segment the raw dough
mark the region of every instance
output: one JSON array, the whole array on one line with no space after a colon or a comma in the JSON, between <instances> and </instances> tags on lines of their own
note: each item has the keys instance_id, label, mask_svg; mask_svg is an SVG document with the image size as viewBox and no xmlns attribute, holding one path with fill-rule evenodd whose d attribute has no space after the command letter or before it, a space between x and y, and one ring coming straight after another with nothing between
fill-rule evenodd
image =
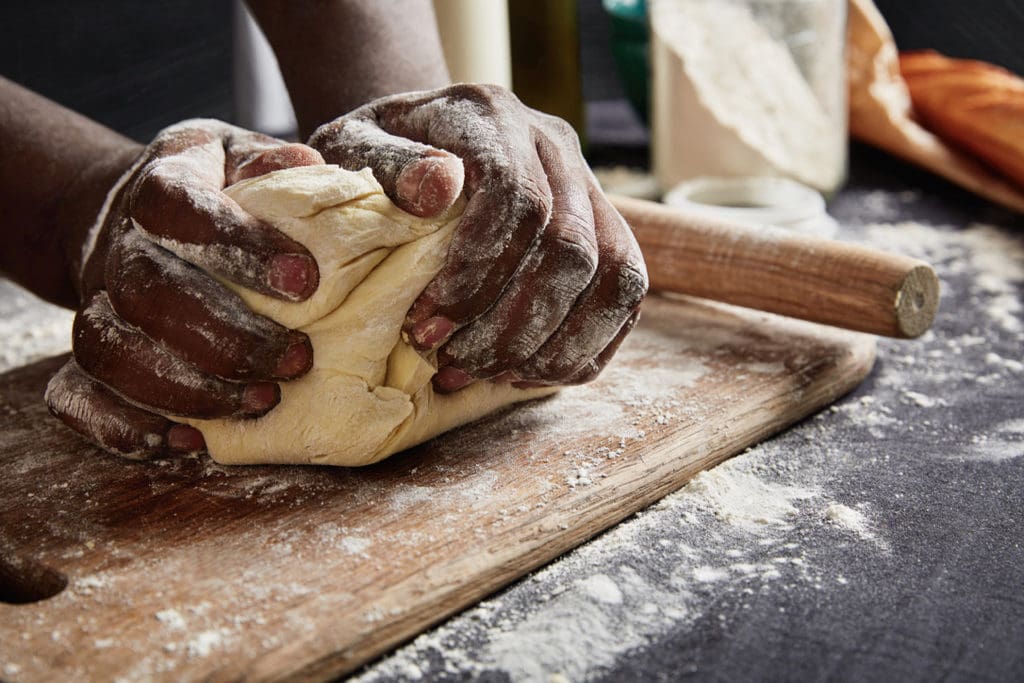
<instances>
[{"instance_id":1,"label":"raw dough","mask_svg":"<svg viewBox=\"0 0 1024 683\"><path fill-rule=\"evenodd\" d=\"M430 380L436 370L433 359L422 357L401 339L401 327L410 305L442 266L453 230L465 205L462 201L438 219L421 219L399 210L386 196L368 169L357 173L330 166L310 166L283 170L235 184L225 191L248 212L267 221L306 246L319 263L321 277L318 291L303 303L287 303L247 290L237 290L252 309L309 335L314 349L314 366L305 377L281 384L282 398L278 407L256 420L187 420L202 431L212 458L227 464L306 463L351 466L370 464L512 403L550 393L555 389L517 390L506 384L479 383L450 395L434 394Z\"/></svg>"}]
</instances>

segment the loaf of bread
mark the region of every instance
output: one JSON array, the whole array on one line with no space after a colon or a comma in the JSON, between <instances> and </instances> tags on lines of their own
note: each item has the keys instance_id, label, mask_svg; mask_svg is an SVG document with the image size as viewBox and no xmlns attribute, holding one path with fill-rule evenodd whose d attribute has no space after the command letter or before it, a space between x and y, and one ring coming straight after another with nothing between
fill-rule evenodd
<instances>
[{"instance_id":1,"label":"loaf of bread","mask_svg":"<svg viewBox=\"0 0 1024 683\"><path fill-rule=\"evenodd\" d=\"M1020 187L1024 189L1024 80L1009 71L985 62L950 58L933 51L915 51L900 53L900 70L909 90L915 114L923 125L947 141L969 152L999 171Z\"/></svg>"}]
</instances>

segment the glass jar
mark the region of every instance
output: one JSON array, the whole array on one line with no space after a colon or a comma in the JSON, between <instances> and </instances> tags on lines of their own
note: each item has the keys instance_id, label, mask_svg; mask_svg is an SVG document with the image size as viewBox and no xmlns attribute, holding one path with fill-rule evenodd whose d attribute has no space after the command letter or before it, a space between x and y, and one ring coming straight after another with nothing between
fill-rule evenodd
<instances>
[{"instance_id":1,"label":"glass jar","mask_svg":"<svg viewBox=\"0 0 1024 683\"><path fill-rule=\"evenodd\" d=\"M648 0L652 66L652 158L654 174L664 190L684 180L703 176L726 177L770 176L790 178L830 195L845 178L847 154L847 117L845 53L846 0Z\"/></svg>"}]
</instances>

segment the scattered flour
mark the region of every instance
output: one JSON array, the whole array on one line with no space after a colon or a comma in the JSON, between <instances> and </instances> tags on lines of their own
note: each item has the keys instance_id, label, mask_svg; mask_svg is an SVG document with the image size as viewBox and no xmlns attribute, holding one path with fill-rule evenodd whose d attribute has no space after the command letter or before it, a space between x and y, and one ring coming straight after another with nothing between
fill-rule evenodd
<instances>
[{"instance_id":1,"label":"scattered flour","mask_svg":"<svg viewBox=\"0 0 1024 683\"><path fill-rule=\"evenodd\" d=\"M717 467L700 473L689 482L684 490L693 495L698 504L713 512L718 517L732 524L747 527L759 525L788 525L799 512L794 502L817 496L817 490L767 482L750 473L740 470L733 460Z\"/></svg>"},{"instance_id":2,"label":"scattered flour","mask_svg":"<svg viewBox=\"0 0 1024 683\"><path fill-rule=\"evenodd\" d=\"M391 505L395 510L402 511L429 503L436 493L432 488L421 486L410 485L401 487L399 490L392 492L390 499Z\"/></svg>"},{"instance_id":3,"label":"scattered flour","mask_svg":"<svg viewBox=\"0 0 1024 683\"><path fill-rule=\"evenodd\" d=\"M919 407L928 408L934 407L941 404L941 400L918 392L908 390L903 392L903 396L911 402Z\"/></svg>"},{"instance_id":4,"label":"scattered flour","mask_svg":"<svg viewBox=\"0 0 1024 683\"><path fill-rule=\"evenodd\" d=\"M155 617L157 620L169 628L175 630L184 630L187 625L185 620L179 611L173 608L169 608L156 612Z\"/></svg>"},{"instance_id":5,"label":"scattered flour","mask_svg":"<svg viewBox=\"0 0 1024 683\"><path fill-rule=\"evenodd\" d=\"M566 484L571 488L575 488L581 486L588 486L593 484L590 469L586 467L576 467L566 479Z\"/></svg>"},{"instance_id":6,"label":"scattered flour","mask_svg":"<svg viewBox=\"0 0 1024 683\"><path fill-rule=\"evenodd\" d=\"M365 537L351 536L345 536L340 540L339 544L347 553L354 554L362 554L371 544L371 540Z\"/></svg>"},{"instance_id":7,"label":"scattered flour","mask_svg":"<svg viewBox=\"0 0 1024 683\"><path fill-rule=\"evenodd\" d=\"M581 581L579 585L588 596L597 601L608 604L621 604L623 601L623 595L617 584L607 574L596 574Z\"/></svg>"},{"instance_id":8,"label":"scattered flour","mask_svg":"<svg viewBox=\"0 0 1024 683\"><path fill-rule=\"evenodd\" d=\"M200 633L187 643L186 648L186 653L189 658L202 658L207 656L215 649L221 646L225 635L225 630L208 630Z\"/></svg>"},{"instance_id":9,"label":"scattered flour","mask_svg":"<svg viewBox=\"0 0 1024 683\"><path fill-rule=\"evenodd\" d=\"M875 535L871 532L865 515L859 511L855 509L839 503L830 503L826 509L824 515L827 520L837 525L845 528L868 540L874 539Z\"/></svg>"},{"instance_id":10,"label":"scattered flour","mask_svg":"<svg viewBox=\"0 0 1024 683\"><path fill-rule=\"evenodd\" d=\"M973 437L968 452L968 458L996 463L1024 456L1024 418L1013 419L997 424L987 434L978 434Z\"/></svg>"},{"instance_id":11,"label":"scattered flour","mask_svg":"<svg viewBox=\"0 0 1024 683\"><path fill-rule=\"evenodd\" d=\"M755 374L765 374L772 375L782 373L786 371L786 366L784 362L779 361L773 362L747 363L740 366L744 369Z\"/></svg>"}]
</instances>

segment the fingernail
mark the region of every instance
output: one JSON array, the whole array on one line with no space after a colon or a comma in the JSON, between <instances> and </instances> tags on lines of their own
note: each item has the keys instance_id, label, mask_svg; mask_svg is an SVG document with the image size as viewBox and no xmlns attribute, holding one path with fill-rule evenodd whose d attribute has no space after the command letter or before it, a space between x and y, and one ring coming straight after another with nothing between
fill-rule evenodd
<instances>
[{"instance_id":1,"label":"fingernail","mask_svg":"<svg viewBox=\"0 0 1024 683\"><path fill-rule=\"evenodd\" d=\"M287 378L291 378L305 373L312 366L312 353L307 340L300 340L289 345L276 366L274 373L276 377Z\"/></svg>"},{"instance_id":2,"label":"fingernail","mask_svg":"<svg viewBox=\"0 0 1024 683\"><path fill-rule=\"evenodd\" d=\"M468 385L473 381L473 377L467 373L451 366L440 368L433 379L435 389L443 393L448 393L456 391Z\"/></svg>"},{"instance_id":3,"label":"fingernail","mask_svg":"<svg viewBox=\"0 0 1024 683\"><path fill-rule=\"evenodd\" d=\"M420 350L433 349L446 340L452 333L454 329L454 322L442 316L434 316L418 323L411 328L410 335L415 343Z\"/></svg>"},{"instance_id":4,"label":"fingernail","mask_svg":"<svg viewBox=\"0 0 1024 683\"><path fill-rule=\"evenodd\" d=\"M276 384L267 382L260 382L247 385L243 391L241 402L238 413L243 416L260 416L276 405L279 399L279 392Z\"/></svg>"},{"instance_id":5,"label":"fingernail","mask_svg":"<svg viewBox=\"0 0 1024 683\"><path fill-rule=\"evenodd\" d=\"M296 254L279 254L272 259L268 276L268 284L275 290L293 299L305 299L311 294L316 282L315 271L312 261L309 257Z\"/></svg>"},{"instance_id":6,"label":"fingernail","mask_svg":"<svg viewBox=\"0 0 1024 683\"><path fill-rule=\"evenodd\" d=\"M206 448L204 437L200 431L188 425L176 424L169 429L166 435L166 441L169 451L184 453L190 453L204 451Z\"/></svg>"},{"instance_id":7,"label":"fingernail","mask_svg":"<svg viewBox=\"0 0 1024 683\"><path fill-rule=\"evenodd\" d=\"M404 201L409 212L419 216L433 216L449 208L460 195L464 179L464 171L461 160L453 155L443 153L414 160L405 165L396 180L396 192L399 198Z\"/></svg>"}]
</instances>

